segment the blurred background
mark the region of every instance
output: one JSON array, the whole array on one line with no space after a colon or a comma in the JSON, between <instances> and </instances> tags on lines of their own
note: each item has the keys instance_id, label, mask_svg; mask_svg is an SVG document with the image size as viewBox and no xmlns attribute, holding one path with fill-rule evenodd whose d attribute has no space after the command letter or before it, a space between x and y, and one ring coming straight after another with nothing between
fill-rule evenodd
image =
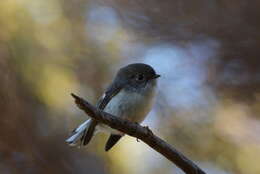
<instances>
[{"instance_id":1,"label":"blurred background","mask_svg":"<svg viewBox=\"0 0 260 174\"><path fill-rule=\"evenodd\" d=\"M71 130L88 117L74 105L70 92L78 94L94 104L120 67L136 62L142 62L152 65L161 77L158 84L159 88L155 106L143 124L148 126L157 134L189 157L210 174L260 174L260 168L260 48L260 1L256 0L247 1L239 0L199 0L195 1L189 0L130 0L5 0L0 2L0 109L1 113L0 132L0 173L5 174L58 173L123 174L181 174L182 172L162 156L134 138L126 136L108 154L103 150L108 135L102 134L96 136L88 146L80 149L68 147L65 142Z\"/></svg>"}]
</instances>

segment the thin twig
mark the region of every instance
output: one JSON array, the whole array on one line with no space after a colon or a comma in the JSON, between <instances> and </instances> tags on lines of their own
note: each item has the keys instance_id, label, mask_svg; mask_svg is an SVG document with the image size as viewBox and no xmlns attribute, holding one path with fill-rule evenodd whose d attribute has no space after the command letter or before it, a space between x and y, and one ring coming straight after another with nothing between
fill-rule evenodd
<instances>
[{"instance_id":1,"label":"thin twig","mask_svg":"<svg viewBox=\"0 0 260 174\"><path fill-rule=\"evenodd\" d=\"M193 162L186 157L180 152L160 138L153 134L151 130L147 127L144 127L136 123L131 122L112 115L108 113L102 111L98 109L83 99L74 94L71 94L75 100L75 102L79 108L85 112L86 114L99 122L107 125L112 128L134 137L141 140L151 147L152 148L164 156L169 160L171 161L181 169L187 174L207 174L201 169Z\"/></svg>"}]
</instances>

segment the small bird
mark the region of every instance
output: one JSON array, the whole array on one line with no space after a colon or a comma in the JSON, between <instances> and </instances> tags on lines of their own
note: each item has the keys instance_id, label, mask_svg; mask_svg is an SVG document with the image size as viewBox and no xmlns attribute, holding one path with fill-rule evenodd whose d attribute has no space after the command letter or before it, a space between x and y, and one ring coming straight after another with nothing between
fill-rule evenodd
<instances>
[{"instance_id":1,"label":"small bird","mask_svg":"<svg viewBox=\"0 0 260 174\"><path fill-rule=\"evenodd\" d=\"M134 64L130 64L120 69L117 73L115 78L112 83L107 89L97 104L97 108L113 115L133 122L140 123L143 121L151 109L154 102L155 95L156 89L157 78L160 77L151 66L141 63L136 63ZM83 145L87 145L90 141L93 135L99 132L107 132L111 134L106 144L105 149L107 151L111 149L120 139L125 134L100 123L93 119L89 119L72 131L72 135L65 141L72 146Z\"/></svg>"}]
</instances>

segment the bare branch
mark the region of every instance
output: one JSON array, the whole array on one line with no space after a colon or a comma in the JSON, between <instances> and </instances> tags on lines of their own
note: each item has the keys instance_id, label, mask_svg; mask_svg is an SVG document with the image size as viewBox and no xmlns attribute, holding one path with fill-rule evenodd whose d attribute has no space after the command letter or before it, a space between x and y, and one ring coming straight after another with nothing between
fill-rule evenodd
<instances>
[{"instance_id":1,"label":"bare branch","mask_svg":"<svg viewBox=\"0 0 260 174\"><path fill-rule=\"evenodd\" d=\"M134 137L141 140L155 150L160 153L175 164L180 168L187 174L207 174L201 169L194 163L173 147L152 133L152 132L148 127L144 127L136 123L131 122L112 115L108 113L102 111L98 109L83 99L79 97L74 94L72 94L72 95L75 100L75 102L80 109L84 111L87 115L100 122L107 125L112 128Z\"/></svg>"}]
</instances>

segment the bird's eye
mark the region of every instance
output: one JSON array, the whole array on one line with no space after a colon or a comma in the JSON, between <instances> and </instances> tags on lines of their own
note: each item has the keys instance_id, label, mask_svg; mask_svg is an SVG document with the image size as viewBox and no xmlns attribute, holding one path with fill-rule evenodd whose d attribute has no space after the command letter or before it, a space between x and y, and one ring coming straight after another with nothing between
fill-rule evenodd
<instances>
[{"instance_id":1,"label":"bird's eye","mask_svg":"<svg viewBox=\"0 0 260 174\"><path fill-rule=\"evenodd\" d=\"M138 81L140 81L144 80L144 75L142 74L138 74L136 77L137 82Z\"/></svg>"}]
</instances>

